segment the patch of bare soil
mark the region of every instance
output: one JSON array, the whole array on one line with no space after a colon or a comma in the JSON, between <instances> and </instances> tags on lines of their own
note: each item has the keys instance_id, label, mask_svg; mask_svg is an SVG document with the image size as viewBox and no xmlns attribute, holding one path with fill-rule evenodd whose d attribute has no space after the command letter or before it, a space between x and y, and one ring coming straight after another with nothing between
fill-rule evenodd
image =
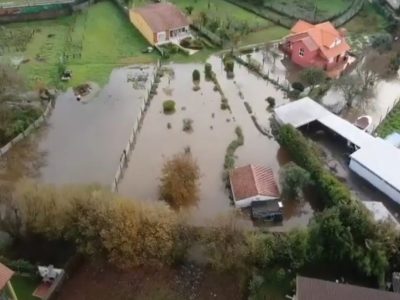
<instances>
[{"instance_id":1,"label":"patch of bare soil","mask_svg":"<svg viewBox=\"0 0 400 300\"><path fill-rule=\"evenodd\" d=\"M190 264L183 265L175 268L170 267L154 268L143 267L127 271L121 271L109 266L97 266L87 263L82 266L73 276L66 281L57 298L59 300L107 300L111 299L116 300L128 300L132 299L143 300L188 300L207 299L236 300L243 299L242 285L239 278L229 274L221 274Z\"/></svg>"}]
</instances>

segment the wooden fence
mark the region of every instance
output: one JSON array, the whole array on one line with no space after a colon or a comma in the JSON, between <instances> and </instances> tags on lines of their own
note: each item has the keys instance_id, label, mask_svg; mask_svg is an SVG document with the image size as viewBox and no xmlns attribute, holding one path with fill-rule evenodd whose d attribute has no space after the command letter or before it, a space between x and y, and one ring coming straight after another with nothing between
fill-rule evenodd
<instances>
[{"instance_id":1,"label":"wooden fence","mask_svg":"<svg viewBox=\"0 0 400 300\"><path fill-rule=\"evenodd\" d=\"M129 157L135 146L137 139L137 137L143 123L144 117L151 100L152 96L153 89L155 89L158 84L157 79L159 75L160 62L158 60L156 67L154 71L154 75L150 82L150 87L145 98L144 99L141 105L139 113L133 124L132 130L127 143L122 153L113 181L111 185L111 190L114 192L118 191L118 185L128 164Z\"/></svg>"},{"instance_id":2,"label":"wooden fence","mask_svg":"<svg viewBox=\"0 0 400 300\"><path fill-rule=\"evenodd\" d=\"M43 114L27 128L26 129L7 144L1 148L0 149L0 157L7 153L13 146L31 134L34 130L38 128L45 122L47 118L50 113L54 103L54 100L50 100Z\"/></svg>"}]
</instances>

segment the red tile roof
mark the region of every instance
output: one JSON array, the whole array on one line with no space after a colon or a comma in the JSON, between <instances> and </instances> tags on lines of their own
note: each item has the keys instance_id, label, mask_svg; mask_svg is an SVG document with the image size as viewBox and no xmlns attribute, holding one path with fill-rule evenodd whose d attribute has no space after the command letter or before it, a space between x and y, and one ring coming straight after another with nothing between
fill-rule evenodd
<instances>
[{"instance_id":1,"label":"red tile roof","mask_svg":"<svg viewBox=\"0 0 400 300\"><path fill-rule=\"evenodd\" d=\"M368 288L347 284L338 283L317 279L316 279L299 276L297 278L297 300L337 300L339 299L348 300L400 300L400 294L376 289Z\"/></svg>"},{"instance_id":2,"label":"red tile roof","mask_svg":"<svg viewBox=\"0 0 400 300\"><path fill-rule=\"evenodd\" d=\"M291 40L296 40L300 38L306 45L307 47L310 46L309 50L314 51L316 45L321 51L322 55L328 58L332 58L349 50L350 50L350 46L347 43L343 35L343 32L336 30L334 26L330 22L326 22L314 25L301 20L300 20L291 28L292 35L288 37ZM311 43L306 39L312 39L313 44L309 44ZM337 40L337 45L334 45Z\"/></svg>"},{"instance_id":3,"label":"red tile roof","mask_svg":"<svg viewBox=\"0 0 400 300\"><path fill-rule=\"evenodd\" d=\"M278 198L280 194L278 187L276 183L272 169L260 166L252 165L248 165L246 166L240 167L233 170L230 175L231 186L233 194L235 201L242 200L250 197L254 197L259 195L264 196Z\"/></svg>"},{"instance_id":4,"label":"red tile roof","mask_svg":"<svg viewBox=\"0 0 400 300\"><path fill-rule=\"evenodd\" d=\"M158 32L180 28L184 27L189 25L189 22L185 15L174 5L168 2L166 3L156 3L133 9L134 11L141 15L153 32Z\"/></svg>"},{"instance_id":5,"label":"red tile roof","mask_svg":"<svg viewBox=\"0 0 400 300\"><path fill-rule=\"evenodd\" d=\"M0 264L0 290L2 290L5 286L9 280L10 280L14 273L14 271L13 271L1 263Z\"/></svg>"}]
</instances>

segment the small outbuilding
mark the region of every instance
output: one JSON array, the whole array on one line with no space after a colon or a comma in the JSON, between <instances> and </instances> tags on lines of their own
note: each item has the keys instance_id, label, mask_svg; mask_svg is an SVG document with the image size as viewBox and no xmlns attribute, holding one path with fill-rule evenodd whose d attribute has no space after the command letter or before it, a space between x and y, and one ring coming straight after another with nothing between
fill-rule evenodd
<instances>
[{"instance_id":1,"label":"small outbuilding","mask_svg":"<svg viewBox=\"0 0 400 300\"><path fill-rule=\"evenodd\" d=\"M234 169L230 174L230 182L232 194L235 206L241 208L250 207L253 202L259 202L279 199L280 195L277 183L276 183L272 169L270 168L250 164L250 165L245 166Z\"/></svg>"},{"instance_id":2,"label":"small outbuilding","mask_svg":"<svg viewBox=\"0 0 400 300\"><path fill-rule=\"evenodd\" d=\"M133 24L141 33L151 45L157 45L169 43L175 39L178 41L189 36L189 27L190 23L183 12L179 10L176 6L167 2L165 3L155 3L140 7L135 8L130 11L130 19Z\"/></svg>"}]
</instances>

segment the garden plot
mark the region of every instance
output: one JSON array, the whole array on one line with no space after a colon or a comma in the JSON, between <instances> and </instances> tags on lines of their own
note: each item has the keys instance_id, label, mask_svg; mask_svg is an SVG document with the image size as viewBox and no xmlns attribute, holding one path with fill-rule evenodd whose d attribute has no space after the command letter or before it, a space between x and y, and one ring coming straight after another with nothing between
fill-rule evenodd
<instances>
[{"instance_id":1,"label":"garden plot","mask_svg":"<svg viewBox=\"0 0 400 300\"><path fill-rule=\"evenodd\" d=\"M15 181L23 177L35 177L46 183L63 184L74 183L86 184L94 182L108 186L114 177L116 168L131 133L144 99L150 89L149 80L153 77L154 69L152 65L147 66L134 66L114 70L108 84L101 90L93 84L92 93L86 96L79 102L71 89L57 97L54 108L46 126L33 134L30 139L14 146L0 162L0 179ZM148 73L148 81L143 85L135 84L127 79L135 72Z\"/></svg>"},{"instance_id":2,"label":"garden plot","mask_svg":"<svg viewBox=\"0 0 400 300\"><path fill-rule=\"evenodd\" d=\"M191 211L192 220L196 223L205 224L206 220L213 218L232 209L231 202L225 189L222 177L225 152L229 143L236 138L234 131L237 125L241 127L244 137L244 145L238 148L236 166L248 164L258 164L272 167L278 176L279 165L288 161L275 139L261 133L254 124L251 115L255 116L258 122L265 132L269 132L269 119L272 113L267 108L268 104L265 100L268 96L275 97L277 105L287 102L285 95L270 84L250 73L247 69L236 64L234 68L234 79L228 79L221 58L211 56L209 60L226 97L231 110L221 110L221 95L214 90L214 83L205 81L202 74L199 91L193 91L192 73L195 68L203 73L204 66L199 64L169 65L174 71L174 78L163 77L158 89L158 93L153 99L148 110L134 150L131 156L127 170L119 186L119 193L141 200L155 201L159 198L158 189L162 166L165 160L189 147L193 156L197 161L201 171L200 202ZM300 204L290 203L285 205L283 226L277 226L277 230L306 225L313 212L308 202ZM163 102L169 99L176 101L176 113L168 115L163 114ZM193 128L192 132L183 132L183 119L191 119ZM252 110L251 114L247 111L244 102L248 103Z\"/></svg>"}]
</instances>

